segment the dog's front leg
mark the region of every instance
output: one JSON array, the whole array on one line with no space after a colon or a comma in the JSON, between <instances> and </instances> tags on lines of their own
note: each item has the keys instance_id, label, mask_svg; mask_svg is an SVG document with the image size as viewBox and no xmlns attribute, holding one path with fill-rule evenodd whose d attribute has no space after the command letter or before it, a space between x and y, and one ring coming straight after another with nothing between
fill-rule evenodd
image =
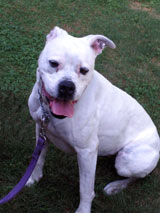
<instances>
[{"instance_id":1,"label":"dog's front leg","mask_svg":"<svg viewBox=\"0 0 160 213\"><path fill-rule=\"evenodd\" d=\"M95 175L97 159L97 149L95 148L94 150L89 148L84 148L82 149L78 148L77 151L78 162L80 178L80 203L76 213L90 213L91 211L91 207L92 201L95 195L94 190Z\"/></svg>"}]
</instances>

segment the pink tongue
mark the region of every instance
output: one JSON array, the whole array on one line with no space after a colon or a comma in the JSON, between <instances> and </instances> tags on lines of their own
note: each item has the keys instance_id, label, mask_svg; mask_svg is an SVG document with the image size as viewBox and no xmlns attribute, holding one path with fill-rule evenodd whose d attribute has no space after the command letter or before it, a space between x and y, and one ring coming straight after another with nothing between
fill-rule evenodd
<instances>
[{"instance_id":1,"label":"pink tongue","mask_svg":"<svg viewBox=\"0 0 160 213\"><path fill-rule=\"evenodd\" d=\"M52 112L57 115L61 115L69 117L72 117L74 112L74 108L73 107L74 103L72 101L68 102L70 101L67 102L56 100L50 102L50 107Z\"/></svg>"}]
</instances>

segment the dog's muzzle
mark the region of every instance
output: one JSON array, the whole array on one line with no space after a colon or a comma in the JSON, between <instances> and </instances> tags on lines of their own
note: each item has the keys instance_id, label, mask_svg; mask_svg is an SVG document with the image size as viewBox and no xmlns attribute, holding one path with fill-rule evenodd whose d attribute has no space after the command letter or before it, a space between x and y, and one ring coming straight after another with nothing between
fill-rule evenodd
<instances>
[{"instance_id":1,"label":"dog's muzzle","mask_svg":"<svg viewBox=\"0 0 160 213\"><path fill-rule=\"evenodd\" d=\"M61 118L70 117L70 118L73 116L74 112L74 104L78 101L73 100L73 98L75 91L75 86L73 82L64 80L66 81L64 81L60 82L58 86L58 93L57 97L53 97L46 91L45 86L43 80L42 83L42 93L46 98L48 100L50 109L53 116L57 118Z\"/></svg>"}]
</instances>

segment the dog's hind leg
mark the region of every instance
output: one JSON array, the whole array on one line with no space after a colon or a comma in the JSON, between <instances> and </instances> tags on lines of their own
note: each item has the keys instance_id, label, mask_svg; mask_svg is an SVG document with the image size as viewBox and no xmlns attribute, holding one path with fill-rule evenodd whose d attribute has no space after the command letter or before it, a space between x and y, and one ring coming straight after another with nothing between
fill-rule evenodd
<instances>
[{"instance_id":1,"label":"dog's hind leg","mask_svg":"<svg viewBox=\"0 0 160 213\"><path fill-rule=\"evenodd\" d=\"M30 186L34 184L34 183L39 181L43 176L43 169L45 158L48 148L48 142L46 139L46 143L40 155L34 170L33 171L29 179L26 184L26 186ZM40 129L38 124L36 124L36 142L38 139L39 135L39 131Z\"/></svg>"},{"instance_id":2,"label":"dog's hind leg","mask_svg":"<svg viewBox=\"0 0 160 213\"><path fill-rule=\"evenodd\" d=\"M156 166L158 162L159 158L159 150L158 146L153 148L152 146L144 144L138 145L132 144L134 145L129 145L124 148L120 151L119 152L116 158L115 166L117 170L117 173L121 176L128 178L129 179L120 180L109 183L104 189L104 190L108 196L109 195L115 194L119 192L137 179L139 178L143 178L149 174Z\"/></svg>"}]
</instances>

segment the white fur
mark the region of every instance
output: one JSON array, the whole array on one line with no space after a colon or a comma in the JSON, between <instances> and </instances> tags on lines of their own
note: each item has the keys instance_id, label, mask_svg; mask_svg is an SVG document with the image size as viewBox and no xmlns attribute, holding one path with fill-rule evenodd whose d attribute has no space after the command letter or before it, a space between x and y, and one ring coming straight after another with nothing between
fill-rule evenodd
<instances>
[{"instance_id":1,"label":"white fur","mask_svg":"<svg viewBox=\"0 0 160 213\"><path fill-rule=\"evenodd\" d=\"M96 165L98 155L105 156L113 154L117 154L115 166L119 175L129 178L122 181L117 181L109 184L104 189L107 194L113 194L124 188L136 178L142 178L149 174L156 166L159 159L160 141L156 128L149 116L138 102L125 92L113 85L94 69L95 58L103 49L105 45L115 49L114 43L106 37L99 35L93 35L80 38L76 38L71 36L65 31L57 27L47 36L47 42L39 58L37 73L37 80L34 86L31 94L29 98L29 108L31 115L37 124L37 137L39 133L39 126L42 114L38 98L38 90L41 86L40 81L41 76L47 91L51 96L56 97L58 84L63 79L68 79L75 83L76 89L74 100L79 100L74 106L74 114L72 118L58 119L52 116L47 129L47 136L50 141L63 151L69 153L77 153L80 176L80 203L76 213L91 213L91 204L94 197L94 185ZM42 169L47 146L46 146L42 153L35 169L27 184L30 185L39 180L42 176ZM60 67L57 71L49 65L48 60L56 60L60 63ZM85 76L79 73L80 67L88 67L90 71ZM45 107L49 112L49 106L45 101Z\"/></svg>"}]
</instances>

